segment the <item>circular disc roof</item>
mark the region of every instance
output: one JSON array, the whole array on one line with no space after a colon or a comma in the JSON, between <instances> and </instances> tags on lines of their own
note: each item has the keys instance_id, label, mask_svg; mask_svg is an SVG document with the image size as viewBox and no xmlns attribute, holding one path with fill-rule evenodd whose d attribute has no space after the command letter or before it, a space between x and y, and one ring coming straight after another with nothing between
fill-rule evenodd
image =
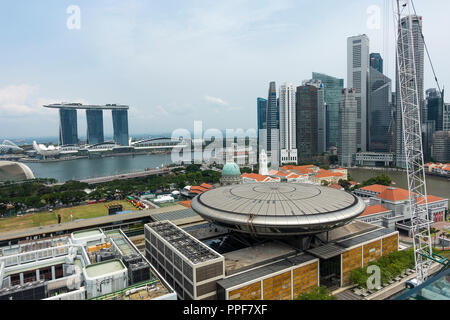
<instances>
[{"instance_id":1,"label":"circular disc roof","mask_svg":"<svg viewBox=\"0 0 450 320\"><path fill-rule=\"evenodd\" d=\"M332 188L307 184L285 183L257 183L249 184L233 185L210 190L205 192L193 199L191 206L202 217L216 224L241 232L267 236L276 236L311 234L323 232L344 225L361 214L365 208L364 202L352 194Z\"/></svg>"}]
</instances>

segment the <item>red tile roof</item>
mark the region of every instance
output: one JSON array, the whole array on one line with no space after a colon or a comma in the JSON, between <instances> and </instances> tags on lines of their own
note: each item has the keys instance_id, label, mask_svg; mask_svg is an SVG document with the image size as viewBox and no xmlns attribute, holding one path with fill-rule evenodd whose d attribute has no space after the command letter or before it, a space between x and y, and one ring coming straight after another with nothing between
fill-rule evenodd
<instances>
[{"instance_id":1,"label":"red tile roof","mask_svg":"<svg viewBox=\"0 0 450 320\"><path fill-rule=\"evenodd\" d=\"M437 202L445 200L445 199L436 196L430 195L428 195L427 198L427 202L430 203ZM424 204L424 198L422 197L418 197L420 198L417 198L418 205Z\"/></svg>"},{"instance_id":2,"label":"red tile roof","mask_svg":"<svg viewBox=\"0 0 450 320\"><path fill-rule=\"evenodd\" d=\"M385 192L384 191L388 188L390 187L386 186L377 184L374 185L372 185L361 188L362 189L368 191L379 193Z\"/></svg>"},{"instance_id":3,"label":"red tile roof","mask_svg":"<svg viewBox=\"0 0 450 320\"><path fill-rule=\"evenodd\" d=\"M241 175L242 178L246 178L254 180L261 182L264 182L268 177L263 175L252 173L245 173Z\"/></svg>"},{"instance_id":4,"label":"red tile roof","mask_svg":"<svg viewBox=\"0 0 450 320\"><path fill-rule=\"evenodd\" d=\"M207 189L211 189L213 186L209 184L205 183L203 183L199 186Z\"/></svg>"},{"instance_id":5,"label":"red tile roof","mask_svg":"<svg viewBox=\"0 0 450 320\"><path fill-rule=\"evenodd\" d=\"M396 188L388 187L387 189L379 194L378 197L379 198L390 201L395 201L393 202L401 201L405 200L409 198L409 193L407 190L400 188Z\"/></svg>"},{"instance_id":6,"label":"red tile roof","mask_svg":"<svg viewBox=\"0 0 450 320\"><path fill-rule=\"evenodd\" d=\"M191 208L191 200L187 200L185 201L181 201L178 203L189 208Z\"/></svg>"},{"instance_id":7,"label":"red tile roof","mask_svg":"<svg viewBox=\"0 0 450 320\"><path fill-rule=\"evenodd\" d=\"M319 170L319 172L313 177L318 178L335 177L341 177L345 175L342 173L337 172L333 172L326 170Z\"/></svg>"},{"instance_id":8,"label":"red tile roof","mask_svg":"<svg viewBox=\"0 0 450 320\"><path fill-rule=\"evenodd\" d=\"M337 184L333 184L328 186L331 188L334 188L340 190L344 190L344 189L341 185Z\"/></svg>"},{"instance_id":9,"label":"red tile roof","mask_svg":"<svg viewBox=\"0 0 450 320\"><path fill-rule=\"evenodd\" d=\"M390 211L381 205L379 204L376 205L366 207L365 211L359 216L361 217L376 214Z\"/></svg>"}]
</instances>

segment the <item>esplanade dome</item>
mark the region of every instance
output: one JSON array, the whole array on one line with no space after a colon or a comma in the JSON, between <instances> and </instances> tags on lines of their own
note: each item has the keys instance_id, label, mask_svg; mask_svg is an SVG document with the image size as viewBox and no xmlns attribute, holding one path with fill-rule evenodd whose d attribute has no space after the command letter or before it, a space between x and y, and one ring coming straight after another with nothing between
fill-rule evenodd
<instances>
[{"instance_id":1,"label":"esplanade dome","mask_svg":"<svg viewBox=\"0 0 450 320\"><path fill-rule=\"evenodd\" d=\"M18 162L4 161L0 161L0 181L19 181L31 179L35 178L33 173L29 167L24 164Z\"/></svg>"}]
</instances>

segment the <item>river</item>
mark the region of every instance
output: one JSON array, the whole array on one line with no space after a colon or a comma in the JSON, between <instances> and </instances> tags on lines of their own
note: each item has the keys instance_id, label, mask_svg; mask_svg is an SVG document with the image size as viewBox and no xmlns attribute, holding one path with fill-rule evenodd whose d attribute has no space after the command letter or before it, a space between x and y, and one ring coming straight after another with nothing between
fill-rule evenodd
<instances>
[{"instance_id":1,"label":"river","mask_svg":"<svg viewBox=\"0 0 450 320\"><path fill-rule=\"evenodd\" d=\"M114 175L119 174L142 171L148 168L153 168L160 167L162 164L167 165L172 163L171 154L149 154L145 155L131 155L89 159L81 159L43 163L26 163L31 169L37 178L54 178L61 182ZM404 171L376 170L356 168L349 170L350 175L358 182L362 182L365 180L383 173L391 177L398 187L407 188L406 175ZM433 176L427 176L427 185L428 193L437 196L450 199L450 183L447 179Z\"/></svg>"}]
</instances>

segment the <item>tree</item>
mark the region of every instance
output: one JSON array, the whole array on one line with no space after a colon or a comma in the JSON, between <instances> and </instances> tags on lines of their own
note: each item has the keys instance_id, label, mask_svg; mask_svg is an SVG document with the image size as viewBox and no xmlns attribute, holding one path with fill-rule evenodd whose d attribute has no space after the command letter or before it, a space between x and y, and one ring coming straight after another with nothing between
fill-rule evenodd
<instances>
[{"instance_id":1,"label":"tree","mask_svg":"<svg viewBox=\"0 0 450 320\"><path fill-rule=\"evenodd\" d=\"M331 294L328 290L326 286L322 286L320 287L315 287L313 288L308 292L303 293L299 295L296 299L297 300L337 300L337 297Z\"/></svg>"}]
</instances>

